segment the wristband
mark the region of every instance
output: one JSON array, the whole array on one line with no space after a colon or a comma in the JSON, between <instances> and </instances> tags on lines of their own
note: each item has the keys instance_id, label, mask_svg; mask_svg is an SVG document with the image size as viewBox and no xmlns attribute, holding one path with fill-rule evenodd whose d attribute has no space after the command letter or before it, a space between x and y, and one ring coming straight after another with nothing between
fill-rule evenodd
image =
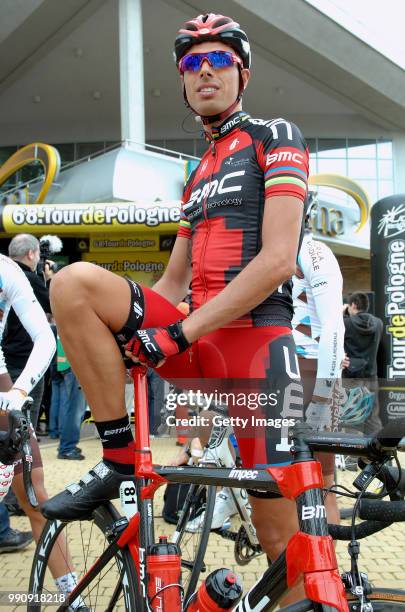
<instances>
[{"instance_id":1,"label":"wristband","mask_svg":"<svg viewBox=\"0 0 405 612\"><path fill-rule=\"evenodd\" d=\"M191 345L186 338L182 329L182 320L175 323L168 326L167 328L169 335L176 343L179 349L180 353L184 351L191 346Z\"/></svg>"}]
</instances>

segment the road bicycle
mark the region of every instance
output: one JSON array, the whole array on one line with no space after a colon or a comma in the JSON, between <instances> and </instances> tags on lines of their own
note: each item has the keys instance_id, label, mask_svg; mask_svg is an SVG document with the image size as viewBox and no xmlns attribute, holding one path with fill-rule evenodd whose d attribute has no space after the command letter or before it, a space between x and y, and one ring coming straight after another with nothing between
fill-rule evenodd
<instances>
[{"instance_id":1,"label":"road bicycle","mask_svg":"<svg viewBox=\"0 0 405 612\"><path fill-rule=\"evenodd\" d=\"M289 612L333 612L384 610L405 610L405 592L373 588L358 568L359 539L377 532L397 520L405 520L404 501L377 502L373 500L361 510L366 520L356 526L328 526L322 494L323 481L320 466L313 458L313 451L342 453L365 458L368 462L356 480L358 506L367 497L366 488L373 478L383 472L391 498L395 499L395 490L400 480L400 466L392 477L392 468L385 468L386 462L396 456L397 447L405 430L405 419L398 419L384 428L376 438L323 433L315 434L306 425L297 425L292 433L292 464L264 469L153 466L149 441L146 382L143 372L134 368L136 417L135 430L135 477L127 485L122 497L135 511L130 518L120 517L110 502L101 504L87 524L98 533L97 541L106 544L89 568L89 556L81 552L73 556L73 570L79 575L77 585L59 610L73 609L80 597L91 610L110 610L121 609L133 612L165 612L231 610L238 612L275 610L281 598L299 578L303 577L307 599L284 609ZM210 574L195 593L186 600L181 582L181 561L179 547L163 538L155 542L153 507L153 498L158 487L168 482L255 489L274 493L295 500L298 514L299 530L290 540L285 551L271 565L247 593L243 595L239 579L229 569L223 568ZM81 522L65 523L55 520L48 522L36 549L29 586L30 593L42 593L48 590L49 571L48 563L59 534ZM351 569L340 577L332 538L350 540ZM29 610L45 609L39 601L28 605ZM90 548L97 539L90 536ZM115 581L109 583L114 569ZM98 596L103 602L98 608Z\"/></svg>"}]
</instances>

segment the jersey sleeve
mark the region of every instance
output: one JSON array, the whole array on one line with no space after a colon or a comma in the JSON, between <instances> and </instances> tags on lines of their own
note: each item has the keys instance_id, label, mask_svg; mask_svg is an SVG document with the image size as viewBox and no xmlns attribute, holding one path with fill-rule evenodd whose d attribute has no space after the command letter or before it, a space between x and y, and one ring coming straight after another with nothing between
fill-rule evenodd
<instances>
[{"instance_id":1,"label":"jersey sleeve","mask_svg":"<svg viewBox=\"0 0 405 612\"><path fill-rule=\"evenodd\" d=\"M273 196L294 196L304 201L307 191L309 160L308 148L304 138L297 125L280 118L265 123L261 130L261 134L256 143L258 162L264 173L266 199Z\"/></svg>"},{"instance_id":2,"label":"jersey sleeve","mask_svg":"<svg viewBox=\"0 0 405 612\"><path fill-rule=\"evenodd\" d=\"M191 228L190 223L184 211L184 202L182 199L181 203L180 214L180 218L179 225L177 233L177 237L184 237L188 239L191 239Z\"/></svg>"},{"instance_id":3,"label":"jersey sleeve","mask_svg":"<svg viewBox=\"0 0 405 612\"><path fill-rule=\"evenodd\" d=\"M7 368L5 360L3 351L0 345L0 375L7 373ZM0 336L2 336L3 332L3 330L0 331Z\"/></svg>"},{"instance_id":4,"label":"jersey sleeve","mask_svg":"<svg viewBox=\"0 0 405 612\"><path fill-rule=\"evenodd\" d=\"M44 312L39 304L27 279L24 274L14 262L3 259L1 263L1 275L4 283L3 288L4 297L13 308L17 316L33 341L33 348L23 371L15 382L15 386L29 393L42 377L49 366L50 362L55 351L56 345L54 337Z\"/></svg>"},{"instance_id":5,"label":"jersey sleeve","mask_svg":"<svg viewBox=\"0 0 405 612\"><path fill-rule=\"evenodd\" d=\"M180 218L179 225L177 233L177 237L184 237L191 240L191 225L186 213L187 203L190 198L194 178L196 173L196 168L190 175L185 185L181 202L180 214Z\"/></svg>"},{"instance_id":6,"label":"jersey sleeve","mask_svg":"<svg viewBox=\"0 0 405 612\"><path fill-rule=\"evenodd\" d=\"M314 395L328 396L327 389L331 388L330 381L335 380L341 376L341 364L344 353L344 327L342 309L342 299L343 281L338 262L329 248L325 245L312 240L304 248L303 256L299 258L299 264L306 280L310 284L316 310L320 323L321 328L318 346L318 355L317 378Z\"/></svg>"}]
</instances>

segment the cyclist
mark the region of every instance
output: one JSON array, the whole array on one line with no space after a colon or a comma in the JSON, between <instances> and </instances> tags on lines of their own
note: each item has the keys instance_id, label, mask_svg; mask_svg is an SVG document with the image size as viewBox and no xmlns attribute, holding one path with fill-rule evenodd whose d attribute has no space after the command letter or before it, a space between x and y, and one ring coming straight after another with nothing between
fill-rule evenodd
<instances>
[{"instance_id":1,"label":"cyclist","mask_svg":"<svg viewBox=\"0 0 405 612\"><path fill-rule=\"evenodd\" d=\"M179 232L164 276L150 290L86 262L80 262L65 268L55 277L51 290L53 309L62 342L92 409L103 447L103 460L80 481L44 504L43 511L50 518L78 518L96 507L101 500L117 495L117 487L133 470L134 444L124 404L125 367L120 357L120 347L128 356L159 368L159 374L166 379L258 379L291 389L299 387L299 372L291 329L292 307L290 279L294 271L303 221L303 202L307 193L308 149L298 127L284 119L254 119L242 110L241 97L249 81L251 56L248 38L236 22L222 15L206 14L191 20L180 29L175 42L175 56L186 104L201 119L209 146L199 165L190 176L184 191ZM295 505L287 499L251 498L254 522L263 547L272 559L281 551L297 528ZM248 467L290 461L287 429L261 428L240 432L239 446L244 465ZM298 418L302 416L302 398L297 390L295 404L273 408L273 415ZM187 292L191 280L192 290L192 313L186 319L175 307ZM290 602L303 595L301 586L291 592Z\"/></svg>"},{"instance_id":2,"label":"cyclist","mask_svg":"<svg viewBox=\"0 0 405 612\"><path fill-rule=\"evenodd\" d=\"M339 384L344 356L344 326L341 306L343 282L339 265L331 249L325 244L313 239L310 228L310 219L317 206L314 194L309 193L309 203L305 220L305 230L298 258L296 273L293 279L293 293L294 315L292 323L303 385L305 414L307 422L317 430L328 429L337 430L339 414ZM334 484L334 455L322 453L320 457L326 488ZM329 523L339 523L339 515L335 495L327 495L326 504Z\"/></svg>"},{"instance_id":3,"label":"cyclist","mask_svg":"<svg viewBox=\"0 0 405 612\"><path fill-rule=\"evenodd\" d=\"M13 384L8 372L2 351L0 347L0 431L8 430L8 411L21 409L31 391L43 376L49 365L56 348L56 343L45 314L33 292L32 287L20 267L12 259L0 254L0 309L1 317L0 342L11 306L33 342L33 347L25 366ZM29 518L34 539L38 540L46 521L39 511L31 507L26 494L23 479L21 458L17 457L13 465L0 466L1 496L5 496L11 483L19 503ZM65 543L61 539L60 547L56 547L50 566L57 586L63 593L73 590L76 579ZM31 426L30 442L32 453L32 481L39 504L48 498L44 485L44 476L39 448L33 428ZM76 608L83 612L87 609L79 597ZM11 475L3 478L3 474Z\"/></svg>"}]
</instances>

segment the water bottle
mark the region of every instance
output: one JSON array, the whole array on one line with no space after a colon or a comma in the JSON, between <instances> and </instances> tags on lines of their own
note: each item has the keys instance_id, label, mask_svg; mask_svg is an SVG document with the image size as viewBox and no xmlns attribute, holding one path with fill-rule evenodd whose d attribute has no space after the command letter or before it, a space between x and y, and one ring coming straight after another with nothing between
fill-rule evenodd
<instances>
[{"instance_id":1,"label":"water bottle","mask_svg":"<svg viewBox=\"0 0 405 612\"><path fill-rule=\"evenodd\" d=\"M221 612L225 610L232 610L239 600L243 592L243 588L239 577L230 570L225 568L221 568L211 573L201 585L199 589L187 607L187 612Z\"/></svg>"},{"instance_id":2,"label":"water bottle","mask_svg":"<svg viewBox=\"0 0 405 612\"><path fill-rule=\"evenodd\" d=\"M151 545L147 554L148 596L151 609L156 611L169 610L180 610L182 605L181 582L181 562L178 544L168 543L167 536L161 536L158 543Z\"/></svg>"}]
</instances>

